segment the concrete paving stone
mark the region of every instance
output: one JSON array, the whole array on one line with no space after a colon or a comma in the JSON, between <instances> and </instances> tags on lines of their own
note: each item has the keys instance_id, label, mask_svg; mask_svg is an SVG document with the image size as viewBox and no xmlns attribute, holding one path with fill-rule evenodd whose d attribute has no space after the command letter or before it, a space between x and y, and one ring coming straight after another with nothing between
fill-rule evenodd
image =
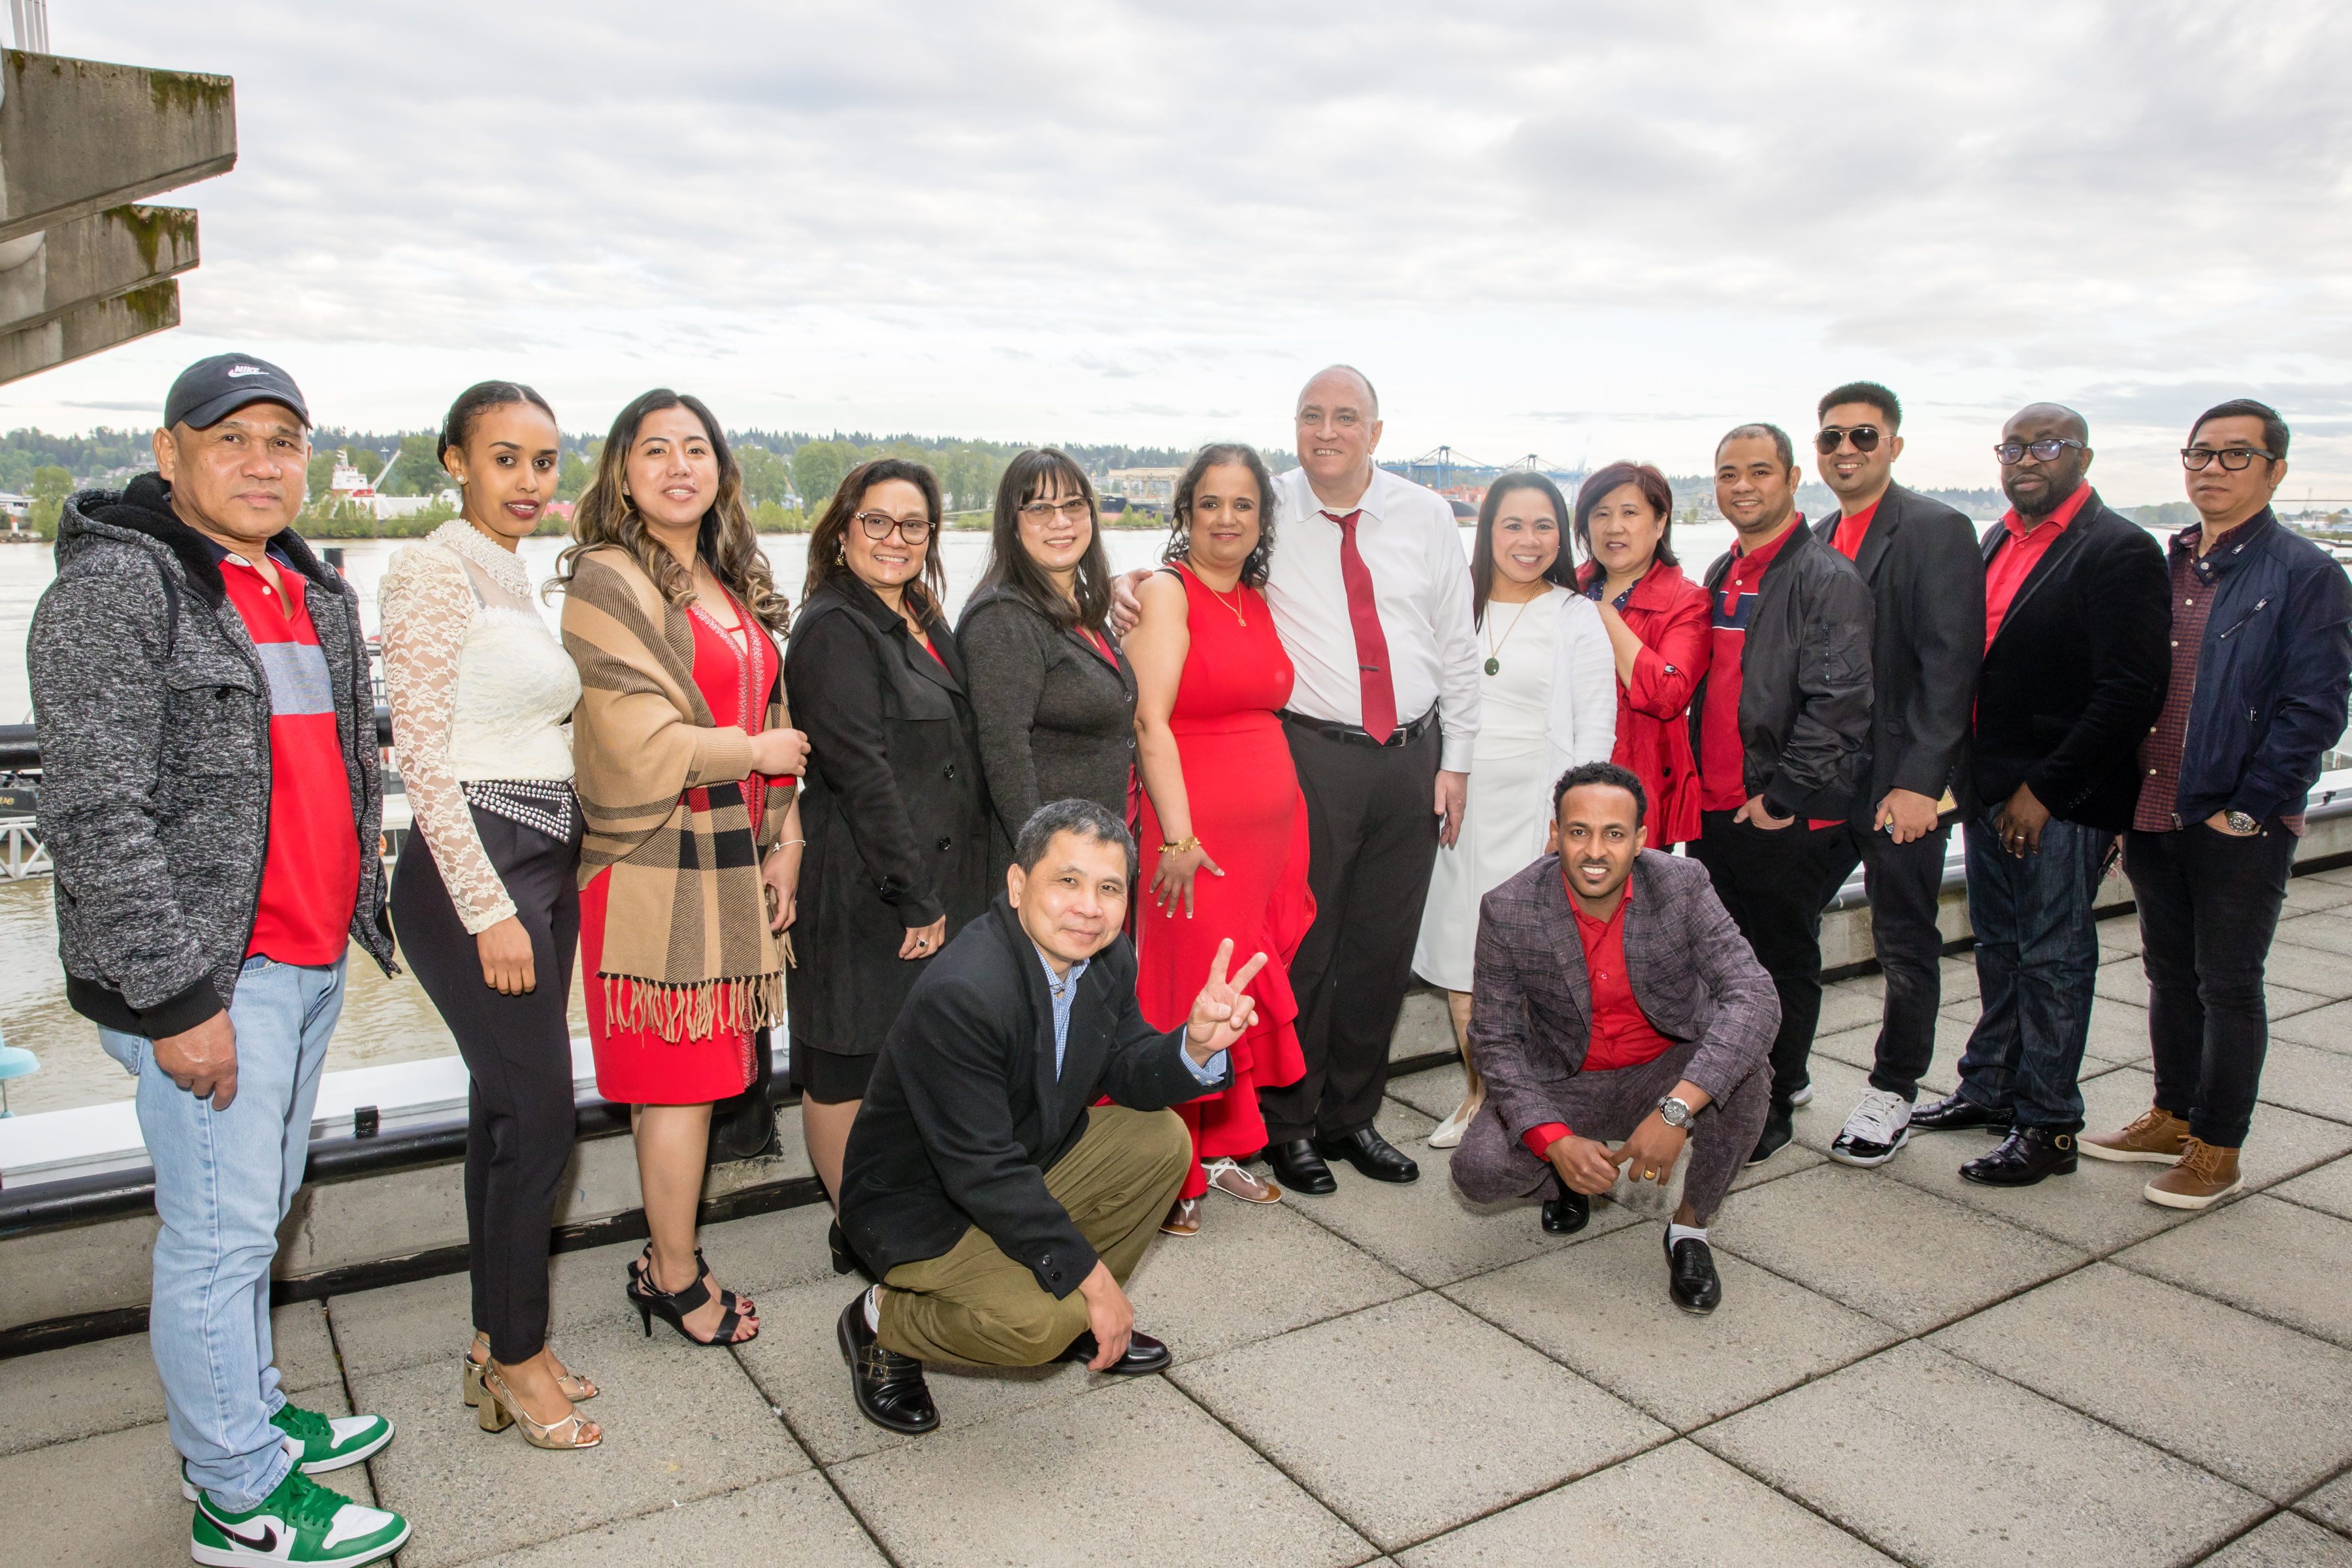
<instances>
[{"instance_id":1,"label":"concrete paving stone","mask_svg":"<svg viewBox=\"0 0 2352 1568\"><path fill-rule=\"evenodd\" d=\"M2340 1531L2352 1535L2352 1472L2347 1472L2328 1484L2316 1489L2297 1505L2300 1511Z\"/></svg>"},{"instance_id":2,"label":"concrete paving stone","mask_svg":"<svg viewBox=\"0 0 2352 1568\"><path fill-rule=\"evenodd\" d=\"M163 1420L164 1401L148 1336L142 1332L0 1361L0 1456ZM272 1311L272 1338L283 1391L306 1407L346 1415L341 1371L319 1302L303 1302Z\"/></svg>"},{"instance_id":3,"label":"concrete paving stone","mask_svg":"<svg viewBox=\"0 0 2352 1568\"><path fill-rule=\"evenodd\" d=\"M1908 1342L1706 1427L1696 1441L1902 1561L1944 1568L2012 1568L2025 1552L2049 1563L2191 1563L2259 1517L2266 1506L2252 1493L1941 1351Z\"/></svg>"},{"instance_id":4,"label":"concrete paving stone","mask_svg":"<svg viewBox=\"0 0 2352 1568\"><path fill-rule=\"evenodd\" d=\"M1752 1191L1724 1208L1710 1228L1716 1249L1752 1262L1907 1332L1924 1332L2080 1264L2084 1252L1868 1172L1828 1164Z\"/></svg>"},{"instance_id":5,"label":"concrete paving stone","mask_svg":"<svg viewBox=\"0 0 2352 1568\"><path fill-rule=\"evenodd\" d=\"M2270 1104L2340 1122L2352 1123L2352 1064L2342 1055L2289 1041L2273 1039L2267 1047L2262 1072L2260 1098Z\"/></svg>"},{"instance_id":6,"label":"concrete paving stone","mask_svg":"<svg viewBox=\"0 0 2352 1568\"><path fill-rule=\"evenodd\" d=\"M1742 1167L1728 1191L1737 1194L1827 1163L1826 1154L1820 1151L1793 1142L1770 1160L1760 1165ZM1799 1118L1803 1119L1806 1111L1801 1109Z\"/></svg>"},{"instance_id":7,"label":"concrete paving stone","mask_svg":"<svg viewBox=\"0 0 2352 1568\"><path fill-rule=\"evenodd\" d=\"M2280 973L2281 966L2273 961L2266 969L2264 992L2268 1016L2273 1020L2282 1020L2327 1005L2337 998L2288 985ZM2124 963L2101 966L2095 973L2094 985L2096 995L2145 1007L2148 997L2145 971ZM2273 950L2272 957L2275 961L2280 952L2299 952L2303 950ZM2301 966L2291 963L2285 967L2299 971Z\"/></svg>"},{"instance_id":8,"label":"concrete paving stone","mask_svg":"<svg viewBox=\"0 0 2352 1568\"><path fill-rule=\"evenodd\" d=\"M2274 939L2264 963L2265 981L2323 997L2331 1002L2352 997L2352 961L2336 952Z\"/></svg>"},{"instance_id":9,"label":"concrete paving stone","mask_svg":"<svg viewBox=\"0 0 2352 1568\"><path fill-rule=\"evenodd\" d=\"M2352 879L2346 879L2340 871L2309 874L2289 878L2284 902L2285 910L2302 913L2317 912L2352 904Z\"/></svg>"},{"instance_id":10,"label":"concrete paving stone","mask_svg":"<svg viewBox=\"0 0 2352 1568\"><path fill-rule=\"evenodd\" d=\"M814 1474L761 1483L740 1490L622 1521L478 1562L477 1568L563 1568L575 1563L625 1564L629 1568L701 1568L713 1563L790 1563L794 1568L884 1568L887 1561L827 1484Z\"/></svg>"},{"instance_id":11,"label":"concrete paving stone","mask_svg":"<svg viewBox=\"0 0 2352 1568\"><path fill-rule=\"evenodd\" d=\"M353 1378L359 1403L402 1424L402 1437L370 1463L384 1506L410 1516L416 1537L400 1554L402 1568L441 1568L810 1469L810 1463L729 1352L693 1346L664 1328L658 1339L644 1340L635 1320L571 1334L563 1348L595 1376L602 1392L583 1411L604 1429L601 1447L573 1453L543 1452L527 1446L518 1426L496 1436L478 1430L474 1413L461 1405L458 1369L442 1360Z\"/></svg>"},{"instance_id":12,"label":"concrete paving stone","mask_svg":"<svg viewBox=\"0 0 2352 1568\"><path fill-rule=\"evenodd\" d=\"M2137 957L2144 950L2141 933L2136 913L2101 919L2095 921L2103 964L2121 956Z\"/></svg>"},{"instance_id":13,"label":"concrete paving stone","mask_svg":"<svg viewBox=\"0 0 2352 1568\"><path fill-rule=\"evenodd\" d=\"M1822 1013L1816 1027L1817 1037L1868 1026L1875 1034L1883 1014L1883 983L1874 976L1834 983L1823 988Z\"/></svg>"},{"instance_id":14,"label":"concrete paving stone","mask_svg":"<svg viewBox=\"0 0 2352 1568\"><path fill-rule=\"evenodd\" d=\"M1439 1286L1524 1259L1538 1253L1572 1245L1633 1221L1633 1216L1605 1202L1595 1202L1587 1229L1570 1238L1547 1236L1540 1231L1538 1204L1535 1199L1490 1205L1471 1204L1453 1184L1448 1170L1449 1152L1417 1142L1399 1147L1421 1165L1417 1182L1401 1186L1365 1179L1343 1163L1335 1167L1338 1192L1327 1197L1286 1196L1297 1213L1424 1286Z\"/></svg>"},{"instance_id":15,"label":"concrete paving stone","mask_svg":"<svg viewBox=\"0 0 2352 1568\"><path fill-rule=\"evenodd\" d=\"M2347 1219L2352 1219L2352 1159L2339 1159L2284 1183L2273 1190L2273 1195Z\"/></svg>"},{"instance_id":16,"label":"concrete paving stone","mask_svg":"<svg viewBox=\"0 0 2352 1568\"><path fill-rule=\"evenodd\" d=\"M2062 1278L1940 1331L1928 1342L2284 1504L2292 1501L2352 1460L2352 1427L2341 1416L2352 1405L2352 1352L2188 1291L2112 1265L2100 1264Z\"/></svg>"},{"instance_id":17,"label":"concrete paving stone","mask_svg":"<svg viewBox=\"0 0 2352 1568\"><path fill-rule=\"evenodd\" d=\"M1376 1555L1363 1538L1161 1378L1134 1379L1094 1396L1021 1412L962 1432L942 1432L841 1465L829 1473L853 1509L899 1568L1231 1568L1243 1563L1279 1562L1286 1568L1347 1568Z\"/></svg>"},{"instance_id":18,"label":"concrete paving stone","mask_svg":"<svg viewBox=\"0 0 2352 1568\"><path fill-rule=\"evenodd\" d=\"M2275 942L2352 959L2352 910L2341 908L2317 913L2290 914L2277 925Z\"/></svg>"},{"instance_id":19,"label":"concrete paving stone","mask_svg":"<svg viewBox=\"0 0 2352 1568\"><path fill-rule=\"evenodd\" d=\"M1383 1100L1374 1120L1374 1129L1391 1143L1401 1148L1409 1142L1422 1142L1436 1129L1440 1115L1426 1114L1411 1105L1391 1098ZM1343 1179L1348 1168L1340 1165Z\"/></svg>"},{"instance_id":20,"label":"concrete paving stone","mask_svg":"<svg viewBox=\"0 0 2352 1568\"><path fill-rule=\"evenodd\" d=\"M2273 1040L2287 1040L2312 1046L2340 1055L2352 1055L2352 1002L2341 1002L2305 1013L2273 1021L2271 1032Z\"/></svg>"},{"instance_id":21,"label":"concrete paving stone","mask_svg":"<svg viewBox=\"0 0 2352 1568\"><path fill-rule=\"evenodd\" d=\"M2352 1541L2292 1514L2284 1513L2273 1517L2204 1561L2205 1568L2352 1568Z\"/></svg>"},{"instance_id":22,"label":"concrete paving stone","mask_svg":"<svg viewBox=\"0 0 2352 1568\"><path fill-rule=\"evenodd\" d=\"M1170 1379L1378 1546L1392 1552L1652 1446L1670 1436L1660 1424L1442 1297L1423 1293L1171 1371ZM1444 1399L1444 1439L1433 1444L1424 1422L1398 1418L1434 1397Z\"/></svg>"},{"instance_id":23,"label":"concrete paving stone","mask_svg":"<svg viewBox=\"0 0 2352 1568\"><path fill-rule=\"evenodd\" d=\"M1459 1061L1444 1066L1389 1079L1386 1095L1441 1121L1459 1105L1466 1089L1466 1076Z\"/></svg>"},{"instance_id":24,"label":"concrete paving stone","mask_svg":"<svg viewBox=\"0 0 2352 1568\"><path fill-rule=\"evenodd\" d=\"M1546 1256L1447 1288L1446 1296L1675 1429L1688 1430L1882 1349L1899 1337L1895 1330L1720 1250L1716 1255L1725 1299L1714 1314L1697 1318L1676 1308L1667 1295L1662 1226L1647 1224L1623 1229L1580 1248Z\"/></svg>"},{"instance_id":25,"label":"concrete paving stone","mask_svg":"<svg viewBox=\"0 0 2352 1568\"><path fill-rule=\"evenodd\" d=\"M2352 1348L2352 1298L2340 1286L2352 1272L2352 1223L2258 1194L2200 1215L2196 1220L2117 1254L2115 1262Z\"/></svg>"},{"instance_id":26,"label":"concrete paving stone","mask_svg":"<svg viewBox=\"0 0 2352 1568\"><path fill-rule=\"evenodd\" d=\"M1798 1563L1811 1568L1874 1568L1891 1560L1685 1439L1660 1447L1465 1526L1400 1555L1401 1568L1517 1568L1557 1561L1639 1563L1643 1568L1780 1568Z\"/></svg>"}]
</instances>

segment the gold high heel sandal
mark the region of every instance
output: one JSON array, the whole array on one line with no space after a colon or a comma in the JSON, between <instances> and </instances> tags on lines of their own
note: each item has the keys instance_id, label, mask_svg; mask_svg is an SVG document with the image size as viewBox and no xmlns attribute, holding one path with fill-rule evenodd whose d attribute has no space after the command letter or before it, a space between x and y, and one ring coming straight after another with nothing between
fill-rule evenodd
<instances>
[{"instance_id":1,"label":"gold high heel sandal","mask_svg":"<svg viewBox=\"0 0 2352 1568\"><path fill-rule=\"evenodd\" d=\"M560 1450L590 1448L602 1444L601 1428L593 1436L586 1436L591 1423L578 1411L551 1425L541 1425L521 1407L497 1371L485 1368L481 1379L482 1397L478 1411L478 1424L485 1432L498 1433L511 1425L520 1425L527 1442L537 1448Z\"/></svg>"},{"instance_id":2,"label":"gold high heel sandal","mask_svg":"<svg viewBox=\"0 0 2352 1568\"><path fill-rule=\"evenodd\" d=\"M467 1408L478 1408L481 1397L482 1375L487 1365L488 1336L478 1333L473 1343L485 1351L486 1360L479 1362L474 1361L469 1351L461 1354L463 1384L463 1404ZM579 1405L595 1397L600 1389L593 1382L583 1374L568 1372L557 1380L557 1386L572 1404Z\"/></svg>"}]
</instances>

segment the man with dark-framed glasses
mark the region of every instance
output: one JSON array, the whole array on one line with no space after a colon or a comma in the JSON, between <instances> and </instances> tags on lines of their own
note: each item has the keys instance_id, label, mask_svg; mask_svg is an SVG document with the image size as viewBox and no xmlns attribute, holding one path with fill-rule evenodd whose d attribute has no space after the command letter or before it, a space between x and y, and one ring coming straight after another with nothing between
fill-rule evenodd
<instances>
[{"instance_id":1,"label":"man with dark-framed glasses","mask_svg":"<svg viewBox=\"0 0 2352 1568\"><path fill-rule=\"evenodd\" d=\"M2138 744L2139 794L2124 858L2137 903L2148 988L2156 1104L2123 1131L2084 1139L2081 1152L2101 1159L2166 1165L2144 1190L2151 1203L2200 1210L2236 1191L2268 1039L2263 974L2308 797L2325 753L2343 734L2352 679L2352 580L2322 549L2279 524L2269 500L2286 473L2290 428L2273 407L2240 398L2206 411L2181 452L2188 495L2201 521L2173 537L2168 552L2169 684L2161 714Z\"/></svg>"}]
</instances>

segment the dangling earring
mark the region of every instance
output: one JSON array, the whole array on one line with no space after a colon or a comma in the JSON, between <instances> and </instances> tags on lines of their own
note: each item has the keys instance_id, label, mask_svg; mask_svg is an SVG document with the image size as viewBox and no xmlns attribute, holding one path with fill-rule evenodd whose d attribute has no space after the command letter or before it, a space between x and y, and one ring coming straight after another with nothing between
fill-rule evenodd
<instances>
[{"instance_id":1,"label":"dangling earring","mask_svg":"<svg viewBox=\"0 0 2352 1568\"><path fill-rule=\"evenodd\" d=\"M845 564L845 546L837 542L836 550L836 564Z\"/></svg>"}]
</instances>

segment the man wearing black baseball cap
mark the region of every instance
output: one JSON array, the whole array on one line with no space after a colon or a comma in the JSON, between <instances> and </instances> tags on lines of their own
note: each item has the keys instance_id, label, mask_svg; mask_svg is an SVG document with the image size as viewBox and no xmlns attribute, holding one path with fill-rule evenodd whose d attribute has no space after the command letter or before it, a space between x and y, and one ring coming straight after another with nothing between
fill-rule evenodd
<instances>
[{"instance_id":1,"label":"man wearing black baseball cap","mask_svg":"<svg viewBox=\"0 0 2352 1568\"><path fill-rule=\"evenodd\" d=\"M101 1046L132 1075L162 1226L154 1247L150 1337L193 1515L190 1551L199 1563L366 1563L397 1550L410 1531L400 1516L345 1501L308 1477L361 1461L392 1440L392 1424L379 1416L328 1417L287 1404L273 1363L268 1297L277 1232L303 1178L310 1121L354 940L391 973L393 952L377 842L382 805L373 700L356 595L294 531L309 465L308 408L292 378L265 360L228 353L193 364L174 383L152 445L158 468L119 493L90 489L68 498L58 523L55 578L37 606L26 647L44 771L39 825L58 870L58 925L70 1004L99 1025Z\"/></svg>"}]
</instances>

